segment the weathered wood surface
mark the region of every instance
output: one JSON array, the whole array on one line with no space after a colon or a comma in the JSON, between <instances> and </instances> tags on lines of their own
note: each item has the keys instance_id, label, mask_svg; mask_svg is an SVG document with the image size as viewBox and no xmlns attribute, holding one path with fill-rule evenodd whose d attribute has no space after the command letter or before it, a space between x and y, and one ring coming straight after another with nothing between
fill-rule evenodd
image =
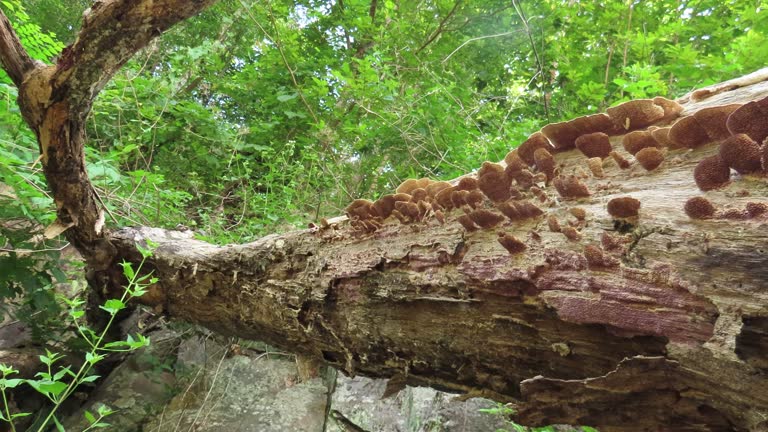
<instances>
[{"instance_id":1,"label":"weathered wood surface","mask_svg":"<svg viewBox=\"0 0 768 432\"><path fill-rule=\"evenodd\" d=\"M764 430L768 428L767 352L768 344L766 218L690 220L682 211L685 200L704 194L719 208L765 202L767 185L764 175L735 175L727 187L702 194L692 182L693 167L704 157L717 152L716 143L693 150L672 150L659 168L649 173L635 163L628 171L606 164L604 178L585 177L590 197L564 201L548 186L546 212L568 227L570 219L579 229L577 241L548 230L544 216L468 233L455 221L462 211L449 212L445 226L433 219L404 226L391 220L371 235L356 231L342 218L332 228L273 235L247 245L218 247L190 239L187 235L148 228L128 228L112 233L104 228L104 213L85 172L83 125L94 97L121 64L163 30L210 5L215 0L101 0L88 12L77 41L62 53L56 66L44 66L29 59L0 11L0 61L19 89L19 102L25 118L38 137L45 174L56 201L59 223L89 264L89 280L97 290L121 286L119 259L137 259L135 242L150 238L161 244L152 263L161 281L143 301L161 307L173 317L200 323L221 332L261 340L337 366L348 373L397 378L393 382L427 385L514 402L520 422L531 424L564 423L595 425L604 430ZM685 116L702 108L763 98L768 92L764 71L685 97ZM608 200L629 195L642 201L639 219L618 225L627 232L617 234L615 222L605 211ZM585 158L574 150L555 155L564 173L578 166L586 173ZM511 255L496 241L499 232L514 235L528 246L523 254ZM568 211L578 206L588 213L584 225L572 220ZM605 253L604 265L584 255L588 247ZM620 137L611 138L617 150Z\"/></svg>"},{"instance_id":2,"label":"weathered wood surface","mask_svg":"<svg viewBox=\"0 0 768 432\"><path fill-rule=\"evenodd\" d=\"M742 208L749 202L767 202L768 184L764 175L736 175L727 187L704 194L696 187L691 172L700 159L718 151L715 143L693 150L672 150L660 167L650 173L635 163L628 171L606 163L604 178L585 178L591 197L563 201L551 187L545 188L550 203L542 208L567 226L573 206L587 210L586 223L577 242L547 228L546 217L504 223L492 229L466 232L455 219L462 211L449 212L444 226L434 219L404 226L391 217L378 232L367 234L353 230L343 218L330 229L315 229L268 236L254 243L219 247L191 239L189 234L146 228L126 228L110 236L121 257L136 260L134 243L150 238L159 243L153 263L161 282L144 301L164 307L171 316L198 323L222 333L261 340L329 363L351 374L396 378L397 382L430 386L512 402L518 410L517 421L534 425L557 423L593 425L603 430L762 430L768 415L768 339L768 218L691 220L682 209L687 198L705 195L717 208ZM764 98L768 93L768 82L760 82L684 105L683 116L705 107ZM641 200L640 216L624 235L616 231L615 220L605 210L610 198L630 196ZM620 261L620 266L598 266L584 258L585 245L600 245L604 233L623 242L605 253ZM498 232L510 233L529 246L523 254L511 255L496 241ZM585 164L586 158L575 150L554 155L564 172ZM622 154L619 136L611 140Z\"/></svg>"}]
</instances>

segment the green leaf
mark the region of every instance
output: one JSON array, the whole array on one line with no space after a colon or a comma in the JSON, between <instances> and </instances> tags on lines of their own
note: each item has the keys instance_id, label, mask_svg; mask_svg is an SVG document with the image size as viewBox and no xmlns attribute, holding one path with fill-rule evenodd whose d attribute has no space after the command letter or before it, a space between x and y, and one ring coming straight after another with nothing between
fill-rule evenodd
<instances>
[{"instance_id":1,"label":"green leaf","mask_svg":"<svg viewBox=\"0 0 768 432\"><path fill-rule=\"evenodd\" d=\"M129 281L133 281L135 277L135 273L133 267L131 263L126 261L123 261L123 262L119 264L121 265L123 269L123 273Z\"/></svg>"},{"instance_id":2,"label":"green leaf","mask_svg":"<svg viewBox=\"0 0 768 432\"><path fill-rule=\"evenodd\" d=\"M101 309L106 311L112 315L113 315L125 308L125 304L121 300L117 299L110 299L105 302L103 306L100 306Z\"/></svg>"},{"instance_id":3,"label":"green leaf","mask_svg":"<svg viewBox=\"0 0 768 432\"><path fill-rule=\"evenodd\" d=\"M13 388L17 387L20 383L24 381L23 379L0 379L0 388Z\"/></svg>"},{"instance_id":4,"label":"green leaf","mask_svg":"<svg viewBox=\"0 0 768 432\"><path fill-rule=\"evenodd\" d=\"M291 94L282 94L277 96L277 100L281 102L284 102L297 98L298 94L299 93L293 93Z\"/></svg>"},{"instance_id":5,"label":"green leaf","mask_svg":"<svg viewBox=\"0 0 768 432\"><path fill-rule=\"evenodd\" d=\"M52 418L56 427L58 432L66 432L64 428L56 417L55 414Z\"/></svg>"},{"instance_id":6,"label":"green leaf","mask_svg":"<svg viewBox=\"0 0 768 432\"><path fill-rule=\"evenodd\" d=\"M81 382L90 383L94 382L100 378L100 376L98 375L90 375L85 377L80 380Z\"/></svg>"},{"instance_id":7,"label":"green leaf","mask_svg":"<svg viewBox=\"0 0 768 432\"><path fill-rule=\"evenodd\" d=\"M84 412L84 416L90 425L96 422L96 418L90 411L86 410Z\"/></svg>"}]
</instances>

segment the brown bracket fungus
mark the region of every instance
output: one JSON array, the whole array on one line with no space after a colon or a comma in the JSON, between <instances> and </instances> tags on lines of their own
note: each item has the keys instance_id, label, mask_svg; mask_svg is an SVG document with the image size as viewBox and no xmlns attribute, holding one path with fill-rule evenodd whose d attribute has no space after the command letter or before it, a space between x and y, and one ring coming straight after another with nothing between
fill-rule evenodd
<instances>
[{"instance_id":1,"label":"brown bracket fungus","mask_svg":"<svg viewBox=\"0 0 768 432\"><path fill-rule=\"evenodd\" d=\"M545 149L539 147L534 153L534 158L536 167L538 170L546 175L546 181L550 181L554 178L556 170L556 164L554 159L551 153Z\"/></svg>"},{"instance_id":2,"label":"brown bracket fungus","mask_svg":"<svg viewBox=\"0 0 768 432\"><path fill-rule=\"evenodd\" d=\"M611 256L605 253L601 247L594 245L585 245L583 253L589 268L606 268L615 267L620 265L619 261Z\"/></svg>"},{"instance_id":3,"label":"brown bracket fungus","mask_svg":"<svg viewBox=\"0 0 768 432\"><path fill-rule=\"evenodd\" d=\"M626 131L634 130L648 126L664 118L665 116L665 109L650 99L637 99L620 104L614 107L610 107L606 111L617 128ZM668 111L671 116L671 109Z\"/></svg>"},{"instance_id":4,"label":"brown bracket fungus","mask_svg":"<svg viewBox=\"0 0 768 432\"><path fill-rule=\"evenodd\" d=\"M725 139L732 134L728 129L727 124L727 120L733 112L742 106L742 104L730 104L711 107L702 109L693 114L698 123L705 131L711 141L719 141Z\"/></svg>"},{"instance_id":5,"label":"brown bracket fungus","mask_svg":"<svg viewBox=\"0 0 768 432\"><path fill-rule=\"evenodd\" d=\"M608 134L601 132L593 133L582 135L577 138L575 142L576 147L587 157L590 158L598 157L603 158L608 157L613 149Z\"/></svg>"},{"instance_id":6,"label":"brown bracket fungus","mask_svg":"<svg viewBox=\"0 0 768 432\"><path fill-rule=\"evenodd\" d=\"M528 168L528 166L524 160L520 156L517 149L511 151L506 155L504 159L506 165L505 172L510 173L522 170Z\"/></svg>"},{"instance_id":7,"label":"brown bracket fungus","mask_svg":"<svg viewBox=\"0 0 768 432\"><path fill-rule=\"evenodd\" d=\"M511 197L511 180L503 171L488 170L478 178L478 187L491 201L496 202L505 201Z\"/></svg>"},{"instance_id":8,"label":"brown bracket fungus","mask_svg":"<svg viewBox=\"0 0 768 432\"><path fill-rule=\"evenodd\" d=\"M581 134L571 122L560 122L548 124L541 129L541 132L550 140L557 151L563 151L571 149L575 147L575 141Z\"/></svg>"},{"instance_id":9,"label":"brown bracket fungus","mask_svg":"<svg viewBox=\"0 0 768 432\"><path fill-rule=\"evenodd\" d=\"M726 185L730 179L730 170L727 164L723 161L719 155L715 155L702 159L696 166L693 173L695 181L700 190L707 191L717 189Z\"/></svg>"},{"instance_id":10,"label":"brown bracket fungus","mask_svg":"<svg viewBox=\"0 0 768 432\"><path fill-rule=\"evenodd\" d=\"M548 139L540 132L536 132L529 136L527 140L522 143L517 149L517 154L521 160L523 160L528 166L532 166L535 164L534 153L538 148L543 148L549 151L554 150Z\"/></svg>"},{"instance_id":11,"label":"brown bracket fungus","mask_svg":"<svg viewBox=\"0 0 768 432\"><path fill-rule=\"evenodd\" d=\"M587 164L594 177L598 178L602 178L605 176L603 168L603 162L602 158L598 157L594 157L587 160Z\"/></svg>"},{"instance_id":12,"label":"brown bracket fungus","mask_svg":"<svg viewBox=\"0 0 768 432\"><path fill-rule=\"evenodd\" d=\"M633 155L637 154L642 149L650 147L658 147L659 143L656 141L651 133L647 131L634 131L625 135L622 140L622 145L627 152Z\"/></svg>"},{"instance_id":13,"label":"brown bracket fungus","mask_svg":"<svg viewBox=\"0 0 768 432\"><path fill-rule=\"evenodd\" d=\"M498 210L512 221L517 221L540 216L544 213L540 208L528 201L507 201L497 205Z\"/></svg>"},{"instance_id":14,"label":"brown bracket fungus","mask_svg":"<svg viewBox=\"0 0 768 432\"><path fill-rule=\"evenodd\" d=\"M743 133L748 135L756 142L761 142L768 137L768 121L765 120L768 118L768 97L760 100L747 103L731 113L727 120L727 128L733 135Z\"/></svg>"},{"instance_id":15,"label":"brown bracket fungus","mask_svg":"<svg viewBox=\"0 0 768 432\"><path fill-rule=\"evenodd\" d=\"M638 152L635 156L640 165L648 171L652 171L662 164L665 158L662 151L655 147L646 147Z\"/></svg>"},{"instance_id":16,"label":"brown bracket fungus","mask_svg":"<svg viewBox=\"0 0 768 432\"><path fill-rule=\"evenodd\" d=\"M548 227L551 232L557 232L555 233L561 232L561 227L559 221L556 216L550 214L547 218L547 223Z\"/></svg>"},{"instance_id":17,"label":"brown bracket fungus","mask_svg":"<svg viewBox=\"0 0 768 432\"><path fill-rule=\"evenodd\" d=\"M509 253L513 255L521 253L525 251L528 247L524 243L513 236L509 234L500 232L498 234L498 241Z\"/></svg>"},{"instance_id":18,"label":"brown bracket fungus","mask_svg":"<svg viewBox=\"0 0 768 432\"><path fill-rule=\"evenodd\" d=\"M468 214L463 214L457 218L457 220L463 227L467 232L471 232L479 230L478 229L478 228L474 223Z\"/></svg>"},{"instance_id":19,"label":"brown bracket fungus","mask_svg":"<svg viewBox=\"0 0 768 432\"><path fill-rule=\"evenodd\" d=\"M575 228L571 226L565 226L561 228L561 232L568 240L573 241L580 241L582 237L582 234Z\"/></svg>"},{"instance_id":20,"label":"brown bracket fungus","mask_svg":"<svg viewBox=\"0 0 768 432\"><path fill-rule=\"evenodd\" d=\"M554 179L553 183L560 196L565 199L573 199L582 198L590 196L590 193L586 185L577 177L573 175L569 175L567 176L559 176Z\"/></svg>"},{"instance_id":21,"label":"brown bracket fungus","mask_svg":"<svg viewBox=\"0 0 768 432\"><path fill-rule=\"evenodd\" d=\"M610 215L616 218L629 218L638 216L641 205L640 201L631 197L622 197L616 198L610 200L607 205L607 210Z\"/></svg>"},{"instance_id":22,"label":"brown bracket fungus","mask_svg":"<svg viewBox=\"0 0 768 432\"><path fill-rule=\"evenodd\" d=\"M612 151L610 155L611 155L614 160L621 169L627 169L632 165L629 161L616 151Z\"/></svg>"},{"instance_id":23,"label":"brown bracket fungus","mask_svg":"<svg viewBox=\"0 0 768 432\"><path fill-rule=\"evenodd\" d=\"M469 217L475 224L484 229L492 228L505 220L503 216L486 209L477 209L468 213Z\"/></svg>"},{"instance_id":24,"label":"brown bracket fungus","mask_svg":"<svg viewBox=\"0 0 768 432\"><path fill-rule=\"evenodd\" d=\"M762 167L761 162L761 147L746 134L737 134L731 136L720 144L719 151L720 158L731 168L742 174L750 173L760 171Z\"/></svg>"},{"instance_id":25,"label":"brown bracket fungus","mask_svg":"<svg viewBox=\"0 0 768 432\"><path fill-rule=\"evenodd\" d=\"M694 197L687 200L684 206L685 213L692 219L707 219L714 216L716 209L709 200L703 197Z\"/></svg>"}]
</instances>

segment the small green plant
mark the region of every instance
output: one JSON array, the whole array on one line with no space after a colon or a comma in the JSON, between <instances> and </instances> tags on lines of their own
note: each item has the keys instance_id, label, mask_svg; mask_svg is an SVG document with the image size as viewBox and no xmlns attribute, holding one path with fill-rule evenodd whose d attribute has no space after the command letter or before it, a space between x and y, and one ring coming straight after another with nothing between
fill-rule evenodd
<instances>
[{"instance_id":1,"label":"small green plant","mask_svg":"<svg viewBox=\"0 0 768 432\"><path fill-rule=\"evenodd\" d=\"M56 363L63 358L63 354L52 352L46 349L46 354L39 356L41 362L46 366L46 370L35 375L36 379L26 379L8 378L19 372L6 365L0 363L0 372L3 376L0 380L0 392L3 402L1 420L10 424L11 430L15 432L14 419L32 414L30 413L11 413L6 390L15 388L20 384L25 383L50 400L53 405L44 420L39 425L36 432L43 432L52 424L61 432L65 430L56 416L56 412L81 384L92 383L101 377L92 373L95 366L111 352L130 352L149 345L150 339L140 334L136 336L128 335L125 340L109 342L105 342L105 338L118 313L126 307L127 302L146 293L147 289L159 280L151 274L140 275L142 268L147 259L152 256L155 245L148 241L148 247L136 246L143 258L136 268L129 261L121 263L124 274L128 282L120 299L110 299L99 307L111 316L104 329L98 334L82 322L85 301L80 296L73 299L62 298L69 308L68 315L79 334L90 348L84 353L84 362L76 372L71 365L56 367ZM104 405L98 407L95 414L85 410L84 415L89 425L84 431L110 426L102 420L114 412Z\"/></svg>"},{"instance_id":2,"label":"small green plant","mask_svg":"<svg viewBox=\"0 0 768 432\"><path fill-rule=\"evenodd\" d=\"M531 428L520 425L510 420L510 418L516 411L508 405L500 403L495 403L497 404L489 408L483 408L478 410L480 412L496 416L503 419L507 426L508 426L512 429L500 428L493 432L556 432L555 426L547 426L535 428ZM598 432L597 429L585 426L575 427L574 426L573 431L587 432Z\"/></svg>"}]
</instances>

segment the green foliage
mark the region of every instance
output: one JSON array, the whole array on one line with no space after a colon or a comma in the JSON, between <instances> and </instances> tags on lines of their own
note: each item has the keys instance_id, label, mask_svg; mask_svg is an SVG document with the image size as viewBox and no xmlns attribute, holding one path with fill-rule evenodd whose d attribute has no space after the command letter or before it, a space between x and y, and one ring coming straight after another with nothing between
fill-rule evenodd
<instances>
[{"instance_id":1,"label":"green foliage","mask_svg":"<svg viewBox=\"0 0 768 432\"><path fill-rule=\"evenodd\" d=\"M38 60L48 62L63 49L64 45L59 41L54 33L43 30L40 25L32 21L25 7L20 0L0 0L0 8L6 15L13 25L16 32L22 44L32 58ZM4 71L0 70L0 83L9 83L10 79Z\"/></svg>"},{"instance_id":2,"label":"green foliage","mask_svg":"<svg viewBox=\"0 0 768 432\"><path fill-rule=\"evenodd\" d=\"M101 377L91 372L95 366L106 358L107 354L117 352L132 352L150 344L150 339L140 334L135 337L129 334L124 341L106 342L105 338L113 324L118 313L126 308L127 302L136 297L144 295L149 287L159 281L151 273L143 274L142 269L146 260L152 256L155 245L150 243L148 246L136 245L142 256L141 262L134 268L133 264L126 262L121 264L127 284L121 298L108 300L99 308L108 313L109 319L105 327L99 334L83 323L85 299L85 290L80 290L80 295L72 299L63 296L59 299L68 306L68 315L69 321L89 347L84 353L82 366L74 372L72 365L58 367L56 363L63 359L65 355L47 350L46 354L39 356L40 362L45 366L45 370L36 374L34 379L7 378L19 372L6 365L0 363L0 392L3 402L3 409L0 413L0 420L10 424L11 429L15 432L14 419L30 415L32 413L11 413L7 400L6 390L15 388L24 382L53 403L42 422L36 425L38 432L45 432L52 422L59 431L64 430L55 414L64 402L82 385L95 383ZM102 420L114 412L104 405L98 407L96 415L88 411L84 413L89 425L84 431L110 426ZM71 282L76 286L76 281Z\"/></svg>"},{"instance_id":3,"label":"green foliage","mask_svg":"<svg viewBox=\"0 0 768 432\"><path fill-rule=\"evenodd\" d=\"M509 420L510 417L515 414L515 410L509 406L501 403L496 403L493 407L479 409L479 412L491 415L503 419L506 424L511 429L502 428L495 431L496 432L555 432L558 430L554 426L536 427L526 427ZM581 432L598 432L597 429L586 426L582 426L577 428Z\"/></svg>"}]
</instances>

